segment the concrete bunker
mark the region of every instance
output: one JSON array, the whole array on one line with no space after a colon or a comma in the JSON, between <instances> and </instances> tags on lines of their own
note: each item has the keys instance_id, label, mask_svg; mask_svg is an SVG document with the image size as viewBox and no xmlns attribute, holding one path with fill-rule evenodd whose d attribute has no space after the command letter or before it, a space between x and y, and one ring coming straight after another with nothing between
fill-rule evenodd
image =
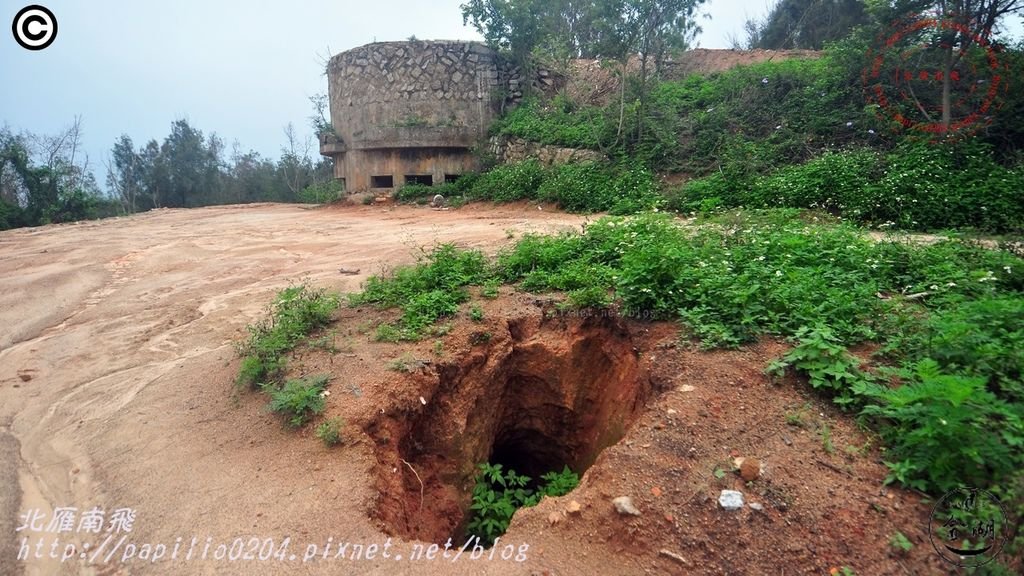
<instances>
[{"instance_id":1,"label":"concrete bunker","mask_svg":"<svg viewBox=\"0 0 1024 576\"><path fill-rule=\"evenodd\" d=\"M479 166L472 149L485 138L489 126L505 101L521 98L519 70L492 50L480 43L451 41L408 41L374 43L335 55L328 64L328 86L332 132L320 136L320 153L334 159L334 176L342 180L348 193L385 192L409 183L428 185L443 184L452 176L478 170Z\"/></svg>"}]
</instances>

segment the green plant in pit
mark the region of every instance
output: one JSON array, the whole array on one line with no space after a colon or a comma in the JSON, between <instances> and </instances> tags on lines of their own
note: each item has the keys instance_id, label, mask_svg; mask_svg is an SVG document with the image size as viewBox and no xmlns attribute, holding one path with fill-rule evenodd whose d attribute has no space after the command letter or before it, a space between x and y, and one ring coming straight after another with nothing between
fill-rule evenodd
<instances>
[{"instance_id":1,"label":"green plant in pit","mask_svg":"<svg viewBox=\"0 0 1024 576\"><path fill-rule=\"evenodd\" d=\"M469 317L472 321L477 322L481 322L484 318L484 314L482 309L478 306L473 306L469 313Z\"/></svg>"},{"instance_id":2,"label":"green plant in pit","mask_svg":"<svg viewBox=\"0 0 1024 576\"><path fill-rule=\"evenodd\" d=\"M318 425L315 432L317 437L327 446L330 447L340 444L342 441L342 436L341 431L344 425L344 420L339 417L333 417L322 422Z\"/></svg>"},{"instance_id":3,"label":"green plant in pit","mask_svg":"<svg viewBox=\"0 0 1024 576\"><path fill-rule=\"evenodd\" d=\"M284 289L277 296L269 311L268 317L254 324L248 326L249 338L237 347L243 359L236 383L256 389L266 384L276 383L283 373L286 361L284 356L316 329L327 324L340 301L339 295L302 284Z\"/></svg>"},{"instance_id":4,"label":"green plant in pit","mask_svg":"<svg viewBox=\"0 0 1024 576\"><path fill-rule=\"evenodd\" d=\"M518 474L512 469L504 470L501 464L481 463L477 474L470 509L474 514L467 526L468 533L479 538L488 547L505 532L516 510L522 507L536 505L543 496L557 497L568 493L578 485L579 477L566 466L561 472L550 472L541 476L542 482L536 491L529 488L531 477Z\"/></svg>"},{"instance_id":5,"label":"green plant in pit","mask_svg":"<svg viewBox=\"0 0 1024 576\"><path fill-rule=\"evenodd\" d=\"M443 356L444 352L444 344L443 340L437 339L439 340L435 340L433 347L433 351L436 356Z\"/></svg>"},{"instance_id":6,"label":"green plant in pit","mask_svg":"<svg viewBox=\"0 0 1024 576\"><path fill-rule=\"evenodd\" d=\"M558 497L567 494L576 488L579 484L579 476L565 465L561 472L553 471L546 473L541 476L541 484L536 494L537 503L543 496Z\"/></svg>"},{"instance_id":7,"label":"green plant in pit","mask_svg":"<svg viewBox=\"0 0 1024 576\"><path fill-rule=\"evenodd\" d=\"M913 543L901 532L897 530L891 537L889 542L892 547L898 551L905 553L910 551L913 547Z\"/></svg>"},{"instance_id":8,"label":"green plant in pit","mask_svg":"<svg viewBox=\"0 0 1024 576\"><path fill-rule=\"evenodd\" d=\"M482 463L474 487L471 509L473 516L467 527L468 533L478 537L488 545L493 544L494 540L505 532L516 510L524 505L534 493L527 487L531 479L527 476L519 475L513 470L504 471L501 464Z\"/></svg>"},{"instance_id":9,"label":"green plant in pit","mask_svg":"<svg viewBox=\"0 0 1024 576\"><path fill-rule=\"evenodd\" d=\"M289 424L293 427L301 427L309 417L321 413L325 406L324 392L330 377L326 375L318 375L312 377L287 381L280 389L270 389L271 400L269 405L269 409L286 417Z\"/></svg>"}]
</instances>

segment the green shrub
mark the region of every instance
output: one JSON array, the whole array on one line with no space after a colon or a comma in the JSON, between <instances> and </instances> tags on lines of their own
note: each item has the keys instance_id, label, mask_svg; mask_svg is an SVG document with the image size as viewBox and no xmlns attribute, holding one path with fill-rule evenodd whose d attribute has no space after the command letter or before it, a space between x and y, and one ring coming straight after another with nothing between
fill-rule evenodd
<instances>
[{"instance_id":1,"label":"green shrub","mask_svg":"<svg viewBox=\"0 0 1024 576\"><path fill-rule=\"evenodd\" d=\"M465 301L468 297L464 290L449 289L447 290L432 290L414 295L403 307L402 325L407 328L416 331L429 325L439 318L454 315L458 310L460 302Z\"/></svg>"},{"instance_id":2,"label":"green shrub","mask_svg":"<svg viewBox=\"0 0 1024 576\"><path fill-rule=\"evenodd\" d=\"M422 184L411 184L407 183L397 189L394 195L394 199L400 203L425 203L440 193L444 195L440 190L440 186L435 189L435 187Z\"/></svg>"},{"instance_id":3,"label":"green shrub","mask_svg":"<svg viewBox=\"0 0 1024 576\"><path fill-rule=\"evenodd\" d=\"M802 164L783 167L769 174L757 175L756 170L735 174L720 173L688 182L673 197L672 208L684 211L705 211L709 207L786 207L820 209L863 223L923 231L964 227L998 233L1024 232L1024 202L1020 202L1020 190L1024 189L1024 172L1005 168L996 163L990 147L977 140L954 144L905 143L884 156L870 149L853 149L840 152L827 152Z\"/></svg>"},{"instance_id":4,"label":"green shrub","mask_svg":"<svg viewBox=\"0 0 1024 576\"><path fill-rule=\"evenodd\" d=\"M344 188L340 180L332 179L324 182L312 184L300 191L298 195L300 203L322 204L331 202L337 200L343 192Z\"/></svg>"},{"instance_id":5,"label":"green shrub","mask_svg":"<svg viewBox=\"0 0 1024 576\"><path fill-rule=\"evenodd\" d=\"M327 292L323 289L313 289L303 284L282 290L271 305L268 317L248 326L249 338L237 348L243 359L237 381L239 385L257 388L264 384L275 382L283 372L286 362L284 356L316 329L325 325L330 321L332 314L339 304L339 295Z\"/></svg>"},{"instance_id":6,"label":"green shrub","mask_svg":"<svg viewBox=\"0 0 1024 576\"><path fill-rule=\"evenodd\" d=\"M859 369L860 361L848 353L845 347L840 344L829 328L822 326L815 328L804 327L796 331L795 336L799 343L781 358L769 364L765 371L771 375L781 375L789 367L807 375L811 387L829 392L838 405L847 406L856 402L855 385L871 378Z\"/></svg>"},{"instance_id":7,"label":"green shrub","mask_svg":"<svg viewBox=\"0 0 1024 576\"><path fill-rule=\"evenodd\" d=\"M0 199L0 230L5 230L19 227L27 225L24 216L24 211L18 205L6 202L6 200Z\"/></svg>"},{"instance_id":8,"label":"green shrub","mask_svg":"<svg viewBox=\"0 0 1024 576\"><path fill-rule=\"evenodd\" d=\"M484 254L476 250L457 250L453 244L442 244L420 255L420 264L396 268L389 277L371 276L366 282L362 293L350 296L349 300L351 305L370 303L386 308L400 307L403 315L397 325L382 324L377 330L377 339L384 341L418 340L421 336L423 329L442 317L455 315L460 304L469 299L465 286L482 284L494 275Z\"/></svg>"},{"instance_id":9,"label":"green shrub","mask_svg":"<svg viewBox=\"0 0 1024 576\"><path fill-rule=\"evenodd\" d=\"M961 302L957 298L947 307L934 311L918 321L911 330L894 337L887 348L890 353L911 360L931 358L944 370L969 376L985 378L988 389L1004 400L1024 404L1024 385L1021 380L1024 373L1024 300L1016 296L981 296L977 300Z\"/></svg>"},{"instance_id":10,"label":"green shrub","mask_svg":"<svg viewBox=\"0 0 1024 576\"><path fill-rule=\"evenodd\" d=\"M320 375L303 379L289 380L279 389L270 389L271 400L269 406L270 411L282 414L292 427L301 427L309 417L321 413L325 407L324 392L330 377L326 375Z\"/></svg>"},{"instance_id":11,"label":"green shrub","mask_svg":"<svg viewBox=\"0 0 1024 576\"><path fill-rule=\"evenodd\" d=\"M923 359L907 369L895 371L905 383L895 388L864 382L856 384L856 392L872 401L863 410L864 415L875 418L888 447L886 453L887 464L891 470L889 479L925 491L944 492L962 486L986 486L995 481L1010 478L1024 463L1024 405L1007 403L986 389L985 378L943 373L935 360Z\"/></svg>"},{"instance_id":12,"label":"green shrub","mask_svg":"<svg viewBox=\"0 0 1024 576\"><path fill-rule=\"evenodd\" d=\"M593 107L577 107L564 96L559 95L550 101L543 103L536 99L527 100L506 114L492 125L491 133L517 137L536 142L567 147L597 149L606 130L604 113L601 109Z\"/></svg>"},{"instance_id":13,"label":"green shrub","mask_svg":"<svg viewBox=\"0 0 1024 576\"><path fill-rule=\"evenodd\" d=\"M317 437L328 447L331 447L340 444L343 440L341 431L344 425L344 420L339 417L334 417L320 423L317 427L315 432Z\"/></svg>"},{"instance_id":14,"label":"green shrub","mask_svg":"<svg viewBox=\"0 0 1024 576\"><path fill-rule=\"evenodd\" d=\"M570 212L593 212L607 210L614 200L613 178L608 169L595 162L585 162L567 164L555 167L551 171L544 179L537 191L537 199L557 203L563 209Z\"/></svg>"},{"instance_id":15,"label":"green shrub","mask_svg":"<svg viewBox=\"0 0 1024 576\"><path fill-rule=\"evenodd\" d=\"M467 194L470 199L477 200L489 200L497 202L511 202L537 198L537 191L544 179L544 169L534 158L517 163L499 166L494 169L479 176Z\"/></svg>"}]
</instances>

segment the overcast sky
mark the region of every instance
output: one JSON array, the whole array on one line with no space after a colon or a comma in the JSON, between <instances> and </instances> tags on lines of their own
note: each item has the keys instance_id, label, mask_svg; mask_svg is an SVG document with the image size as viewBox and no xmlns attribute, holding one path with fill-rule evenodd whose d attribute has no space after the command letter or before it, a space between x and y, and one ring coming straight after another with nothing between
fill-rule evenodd
<instances>
[{"instance_id":1,"label":"overcast sky","mask_svg":"<svg viewBox=\"0 0 1024 576\"><path fill-rule=\"evenodd\" d=\"M283 129L291 121L302 134L308 134L309 96L328 90L323 66L329 55L375 41L402 40L414 35L422 39L480 39L474 30L463 26L459 5L465 0L288 0L284 1L172 0L153 2L145 0L0 0L0 125L40 133L57 133L78 115L82 117L86 149L102 185L105 172L101 165L119 134L126 133L140 146L150 139L163 140L175 119L184 118L206 134L217 132L230 147L233 142L275 159L284 140ZM712 0L703 7L713 18L700 21L705 30L698 43L705 48L727 48L729 34L739 35L745 17L765 14L767 0ZM39 3L53 11L60 27L54 44L41 51L27 51L14 42L9 23L23 6Z\"/></svg>"}]
</instances>

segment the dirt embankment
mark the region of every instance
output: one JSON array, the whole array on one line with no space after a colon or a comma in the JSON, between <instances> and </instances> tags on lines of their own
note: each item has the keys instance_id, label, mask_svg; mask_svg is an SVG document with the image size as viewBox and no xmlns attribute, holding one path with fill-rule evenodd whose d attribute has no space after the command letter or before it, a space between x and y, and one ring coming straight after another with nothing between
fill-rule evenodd
<instances>
[{"instance_id":1,"label":"dirt embankment","mask_svg":"<svg viewBox=\"0 0 1024 576\"><path fill-rule=\"evenodd\" d=\"M692 74L706 75L731 69L738 66L796 58L819 58L822 52L810 50L768 50L692 49L684 52L680 55L663 63L661 74L664 79L677 80ZM595 105L606 105L619 95L618 65L613 62L589 59L572 60L570 69L560 75L559 87L563 87L574 102ZM628 63L628 71L632 74L638 74L642 65L637 57Z\"/></svg>"}]
</instances>

